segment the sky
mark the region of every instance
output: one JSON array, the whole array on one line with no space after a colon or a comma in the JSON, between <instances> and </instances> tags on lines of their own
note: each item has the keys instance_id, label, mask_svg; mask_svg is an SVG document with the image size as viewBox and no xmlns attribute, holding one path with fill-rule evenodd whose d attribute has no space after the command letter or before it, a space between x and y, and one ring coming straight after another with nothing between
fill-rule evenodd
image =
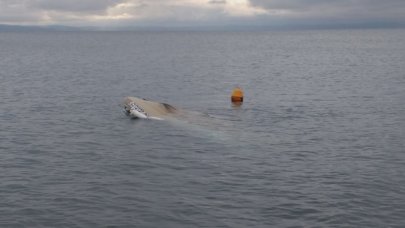
<instances>
[{"instance_id":1,"label":"sky","mask_svg":"<svg viewBox=\"0 0 405 228\"><path fill-rule=\"evenodd\" d=\"M288 27L312 26L317 27L343 27L347 26L382 27L405 27L405 0L0 0L0 24L17 25L55 25L78 26L88 26L117 28L122 27L193 27L216 26L247 26Z\"/></svg>"}]
</instances>

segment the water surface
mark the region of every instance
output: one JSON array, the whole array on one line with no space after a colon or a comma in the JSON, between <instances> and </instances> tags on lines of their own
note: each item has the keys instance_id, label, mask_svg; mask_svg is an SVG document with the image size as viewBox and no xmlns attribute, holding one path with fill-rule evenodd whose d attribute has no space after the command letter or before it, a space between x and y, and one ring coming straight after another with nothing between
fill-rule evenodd
<instances>
[{"instance_id":1,"label":"water surface","mask_svg":"<svg viewBox=\"0 0 405 228\"><path fill-rule=\"evenodd\" d=\"M327 30L321 31L250 32L0 32L0 227L301 227L403 227L405 223L405 42L405 30ZM143 121L131 120L123 114L119 105L125 96L136 96L164 102L189 110L207 114L211 118L171 121ZM245 90L245 103L237 109L229 103L230 92L237 84Z\"/></svg>"}]
</instances>

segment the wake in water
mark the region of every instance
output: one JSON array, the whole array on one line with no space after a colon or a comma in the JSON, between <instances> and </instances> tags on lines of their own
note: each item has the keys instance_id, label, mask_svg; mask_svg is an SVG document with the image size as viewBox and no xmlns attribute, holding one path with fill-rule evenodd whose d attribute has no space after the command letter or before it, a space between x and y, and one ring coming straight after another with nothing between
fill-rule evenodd
<instances>
[{"instance_id":1,"label":"wake in water","mask_svg":"<svg viewBox=\"0 0 405 228\"><path fill-rule=\"evenodd\" d=\"M235 106L231 109L224 109L214 115L196 111L192 111L180 108L167 104L134 97L127 97L122 104L124 108L124 112L133 119L142 119L163 120L177 128L183 129L192 135L217 142L223 143L228 145L241 146L261 144L266 145L269 140L269 136L268 131L254 131L259 117L264 115L268 117L269 113L257 113L262 111L255 109L246 109L239 106Z\"/></svg>"},{"instance_id":2,"label":"wake in water","mask_svg":"<svg viewBox=\"0 0 405 228\"><path fill-rule=\"evenodd\" d=\"M168 104L148 100L134 97L126 97L122 103L125 113L132 118L137 119L142 119L165 120L174 125L194 132L201 133L206 136L214 138L218 140L232 140L232 135L236 132L241 131L237 128L235 128L235 122L239 122L241 120L230 119L229 116L210 115L205 113L178 108Z\"/></svg>"}]
</instances>

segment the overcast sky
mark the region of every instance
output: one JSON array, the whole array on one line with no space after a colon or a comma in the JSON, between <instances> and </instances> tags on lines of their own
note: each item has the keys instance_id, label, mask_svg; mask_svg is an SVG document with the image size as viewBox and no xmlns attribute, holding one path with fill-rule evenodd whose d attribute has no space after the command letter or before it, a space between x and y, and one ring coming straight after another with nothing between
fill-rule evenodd
<instances>
[{"instance_id":1,"label":"overcast sky","mask_svg":"<svg viewBox=\"0 0 405 228\"><path fill-rule=\"evenodd\" d=\"M274 26L278 27L289 26L332 26L330 27L355 25L372 26L405 26L405 0L0 0L0 24L27 25L54 25L114 27L127 26L188 26Z\"/></svg>"}]
</instances>

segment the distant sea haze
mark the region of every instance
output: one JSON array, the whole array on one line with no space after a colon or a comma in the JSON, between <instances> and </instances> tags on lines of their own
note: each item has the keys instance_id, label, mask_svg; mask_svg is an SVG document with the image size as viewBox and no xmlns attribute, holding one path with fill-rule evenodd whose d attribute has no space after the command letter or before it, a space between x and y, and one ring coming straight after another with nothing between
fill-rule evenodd
<instances>
[{"instance_id":1,"label":"distant sea haze","mask_svg":"<svg viewBox=\"0 0 405 228\"><path fill-rule=\"evenodd\" d=\"M400 22L393 22L389 21L385 22L377 21L371 21L343 23L332 24L319 22L303 22L291 21L289 22L283 22L266 25L243 23L230 24L196 25L156 25L140 24L135 26L131 25L109 26L72 26L60 24L50 25L18 25L0 24L0 31L70 31L218 31L216 32L225 31L247 31L286 31L309 30L330 30L361 29L405 29L405 24Z\"/></svg>"},{"instance_id":2,"label":"distant sea haze","mask_svg":"<svg viewBox=\"0 0 405 228\"><path fill-rule=\"evenodd\" d=\"M6 31L8 27L1 26L0 41L0 227L295 227L403 227L405 223L405 89L405 29L378 29L220 32L164 31L101 32L81 31ZM129 119L120 105L125 96L134 96L167 103L196 114L191 118L159 121ZM238 85L244 90L244 104L236 108L230 102L231 90Z\"/></svg>"}]
</instances>

